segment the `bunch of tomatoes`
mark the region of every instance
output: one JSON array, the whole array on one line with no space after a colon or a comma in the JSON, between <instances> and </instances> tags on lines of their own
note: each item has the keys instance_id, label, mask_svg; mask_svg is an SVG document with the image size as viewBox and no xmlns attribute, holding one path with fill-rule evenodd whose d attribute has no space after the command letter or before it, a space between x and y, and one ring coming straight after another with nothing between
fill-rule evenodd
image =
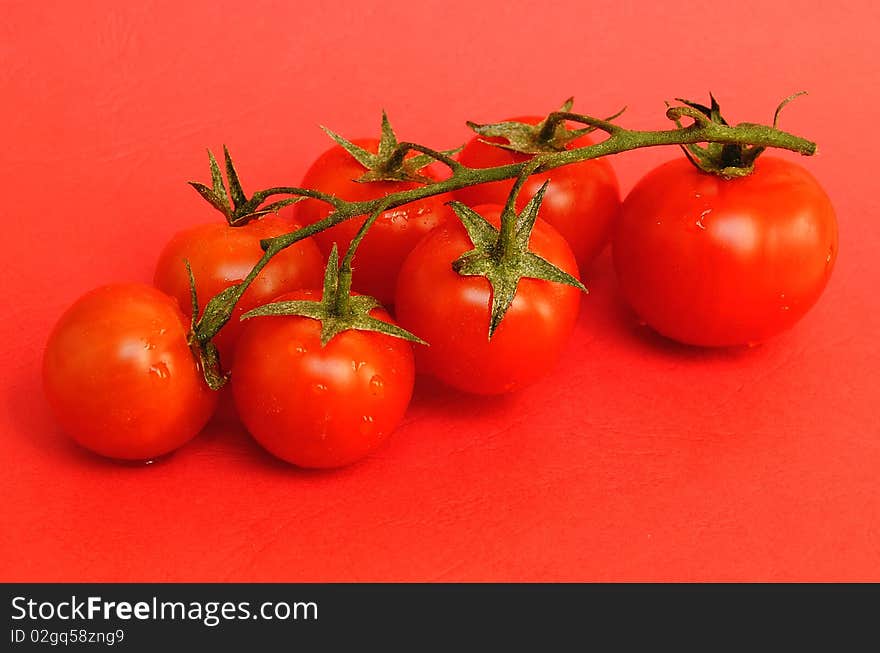
<instances>
[{"instance_id":1,"label":"bunch of tomatoes","mask_svg":"<svg viewBox=\"0 0 880 653\"><path fill-rule=\"evenodd\" d=\"M791 326L814 304L827 282L837 254L837 222L827 194L805 169L785 159L761 156L750 174L731 179L699 170L684 156L648 172L621 203L617 178L607 158L581 161L528 177L511 197L512 180L474 185L391 208L379 214L355 252L351 298L346 287L340 306L356 301L365 314L356 318L329 310L328 294L338 290L337 251L346 251L366 218L350 219L293 244L274 255L240 297L230 319L212 340L230 384L220 391L209 389L193 331L209 299L243 281L263 256L265 241L326 218L334 207L315 198L295 203L290 213L268 213L240 223L214 221L176 233L158 257L153 285L119 284L101 287L81 297L64 313L50 335L44 357L44 391L60 425L79 445L114 459L151 460L177 449L199 433L222 402L234 402L236 413L252 437L273 455L303 468L330 468L350 464L380 447L404 417L418 371L467 393L490 394L513 392L539 379L555 364L578 319L582 290L547 278L519 277L500 323L488 330L497 287L480 274L460 274L455 264L475 248L474 220L485 234L500 230L505 208L523 212L536 193L544 192L536 223L517 235L529 252L570 278L580 279L610 240L621 293L642 321L670 339L697 346L734 346L758 343ZM352 202L376 199L420 186L416 180L361 180L368 171L358 152L377 153L380 140L363 139L331 147L310 166L301 185ZM501 139L476 137L463 147L457 161L478 170L527 161L535 155L500 147ZM454 200L470 208L471 227L449 204ZM541 117L525 116L506 122L540 126ZM591 135L569 140L567 149L591 144ZM291 309L261 312L266 305ZM391 327L415 338L397 337Z\"/></svg>"}]
</instances>

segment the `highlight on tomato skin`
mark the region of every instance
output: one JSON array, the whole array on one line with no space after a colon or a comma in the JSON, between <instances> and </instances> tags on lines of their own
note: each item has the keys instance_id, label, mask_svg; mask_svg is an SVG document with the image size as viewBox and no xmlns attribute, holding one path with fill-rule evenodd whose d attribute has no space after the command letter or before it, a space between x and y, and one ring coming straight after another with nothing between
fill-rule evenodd
<instances>
[{"instance_id":1,"label":"highlight on tomato skin","mask_svg":"<svg viewBox=\"0 0 880 653\"><path fill-rule=\"evenodd\" d=\"M417 371L436 377L449 386L469 393L491 395L516 391L537 381L548 373L557 362L577 323L582 292L574 287L539 279L524 278L520 280L513 303L490 341L488 334L492 289L486 278L474 276L461 276L452 269L452 262L474 247L459 221L450 220L434 230L419 243L404 263L398 284L395 305L396 317L402 326L427 341L429 346L416 348ZM553 227L538 219L531 236L530 250L574 276L578 276L577 263L567 242ZM474 210L496 226L500 225L501 205L481 205Z\"/></svg>"},{"instance_id":2,"label":"highlight on tomato skin","mask_svg":"<svg viewBox=\"0 0 880 653\"><path fill-rule=\"evenodd\" d=\"M372 453L385 443L403 418L412 396L415 375L412 346L408 341L372 331L344 330L321 346L321 322L307 317L285 315L256 317L246 320L232 368L231 383L237 412L248 431L259 444L274 456L303 468L328 469L349 465ZM321 299L321 291L304 290L280 296L276 301ZM394 322L385 310L376 307L369 315L387 322Z\"/></svg>"},{"instance_id":3,"label":"highlight on tomato skin","mask_svg":"<svg viewBox=\"0 0 880 653\"><path fill-rule=\"evenodd\" d=\"M212 297L245 278L264 253L260 241L294 231L299 227L290 220L271 214L238 226L217 222L201 224L181 230L170 239L159 255L154 274L154 286L176 298L186 317L192 313L189 276L185 266L187 260L192 269L201 312ZM306 238L278 253L259 274L237 303L231 318L214 338L222 362L231 364L235 346L241 330L240 315L253 308L268 302L281 294L299 289L320 287L323 275L324 259L313 239Z\"/></svg>"},{"instance_id":4,"label":"highlight on tomato skin","mask_svg":"<svg viewBox=\"0 0 880 653\"><path fill-rule=\"evenodd\" d=\"M559 231L569 244L576 257L580 271L585 274L610 240L612 226L619 216L621 205L619 183L613 168L606 157L571 164L531 176L524 185L517 201L517 209L521 209L545 181L550 180L538 218L550 224ZM458 156L460 162L470 167L483 168L519 163L529 160L532 156L493 146L484 141L503 143L503 139L478 136L469 141ZM455 198L471 206L483 204L504 204L513 185L513 179L461 188L453 193ZM591 136L582 136L569 143L568 149L590 145L595 142ZM508 122L538 124L543 118L535 116L510 118Z\"/></svg>"},{"instance_id":5,"label":"highlight on tomato skin","mask_svg":"<svg viewBox=\"0 0 880 653\"><path fill-rule=\"evenodd\" d=\"M758 344L792 327L818 300L830 277L838 252L837 220L830 199L815 178L803 167L787 160L765 155L756 161L754 173L730 180L699 171L685 159L676 159L653 169L638 182L624 202L622 214L613 234L612 254L622 296L642 320L659 333L684 344L714 347Z\"/></svg>"},{"instance_id":6,"label":"highlight on tomato skin","mask_svg":"<svg viewBox=\"0 0 880 653\"><path fill-rule=\"evenodd\" d=\"M212 416L217 403L217 394L206 385L199 365L187 341L189 323L174 299L148 285L130 283L104 286L83 295L64 312L49 336L43 359L43 383L45 395L59 425L78 444L100 455L121 460L150 460L174 451L198 434Z\"/></svg>"}]
</instances>

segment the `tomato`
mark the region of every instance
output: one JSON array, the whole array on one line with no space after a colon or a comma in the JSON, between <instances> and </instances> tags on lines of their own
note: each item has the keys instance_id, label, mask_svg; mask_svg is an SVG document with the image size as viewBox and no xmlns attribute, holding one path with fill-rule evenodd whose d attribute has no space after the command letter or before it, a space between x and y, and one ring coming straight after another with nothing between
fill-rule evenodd
<instances>
[{"instance_id":1,"label":"tomato","mask_svg":"<svg viewBox=\"0 0 880 653\"><path fill-rule=\"evenodd\" d=\"M487 278L477 276L461 276L452 269L452 262L474 247L463 226L450 219L434 230L420 242L406 260L400 274L395 302L397 319L404 328L427 341L430 347L417 347L416 358L419 371L433 375L452 387L478 394L497 394L516 390L533 382L548 372L558 359L578 317L581 290L570 286L532 278L521 278L511 307L490 340L488 336L492 290ZM576 277L579 271L574 256L565 240L553 227L538 219L531 236L529 250ZM500 222L501 206L478 206L475 211L497 226Z\"/></svg>"},{"instance_id":2,"label":"tomato","mask_svg":"<svg viewBox=\"0 0 880 653\"><path fill-rule=\"evenodd\" d=\"M539 218L555 227L568 242L576 256L580 270L585 272L609 240L611 227L620 211L620 196L617 178L609 162L604 157L567 165L529 178L518 197L517 208L521 209L547 179L552 180L544 196ZM528 161L532 156L492 146L481 141L504 142L504 139L477 137L468 142L458 157L462 164L475 168L486 168ZM464 188L454 192L455 198L471 206L482 204L504 204L513 185L513 179ZM587 135L571 142L568 149L590 145L592 141ZM542 118L530 116L511 119L515 122L537 124Z\"/></svg>"},{"instance_id":3,"label":"tomato","mask_svg":"<svg viewBox=\"0 0 880 653\"><path fill-rule=\"evenodd\" d=\"M286 315L257 317L247 320L237 350L232 370L232 385L235 404L241 420L257 442L275 456L301 467L312 468L331 468L347 465L365 456L380 446L402 419L411 398L414 380L413 348L408 341L372 331L345 330L321 347L321 322L310 318ZM279 297L277 301L321 299L321 291L304 290ZM390 323L391 319L383 309L373 309L372 316Z\"/></svg>"},{"instance_id":4,"label":"tomato","mask_svg":"<svg viewBox=\"0 0 880 653\"><path fill-rule=\"evenodd\" d=\"M355 262L354 289L374 297L387 306L393 302L397 277L404 259L420 239L450 214L445 204L450 199L448 195L442 194L386 211L377 220L359 246ZM364 201L419 187L417 182L381 181L360 183L356 181L367 170L338 144L322 154L307 171L302 182L303 187L319 190L350 201ZM338 245L340 256L344 254L366 217L346 221L314 236L324 255L328 255L334 243ZM329 215L331 210L329 204L308 198L294 206L296 219L303 224L311 224ZM373 152L378 150L378 141L374 139L354 140L356 145ZM430 178L431 172L429 167L421 172Z\"/></svg>"},{"instance_id":5,"label":"tomato","mask_svg":"<svg viewBox=\"0 0 880 653\"><path fill-rule=\"evenodd\" d=\"M154 283L161 290L176 298L185 314L191 315L189 278L183 261L189 260L196 283L196 288L201 311L211 298L230 286L243 280L263 255L260 245L261 240L293 231L299 226L275 215L267 215L243 225L234 227L218 222L198 225L179 232L169 241L161 253L155 270ZM240 314L266 303L281 294L302 288L320 287L323 274L323 257L314 241L307 238L283 250L270 261L244 293L231 318L214 339L224 363L231 364L235 345L241 329Z\"/></svg>"},{"instance_id":6,"label":"tomato","mask_svg":"<svg viewBox=\"0 0 880 653\"><path fill-rule=\"evenodd\" d=\"M195 436L210 418L217 402L216 394L207 387L195 357L187 342L189 324L174 299L149 286L138 284L120 284L101 287L81 297L64 313L50 335L43 358L43 378L46 397L61 427L80 445L104 456L129 460L148 460L171 452Z\"/></svg>"},{"instance_id":7,"label":"tomato","mask_svg":"<svg viewBox=\"0 0 880 653\"><path fill-rule=\"evenodd\" d=\"M685 158L669 162L648 173L627 196L613 239L613 256L622 294L641 318L661 334L683 343L706 346L730 346L760 342L792 326L816 302L827 282L837 256L838 240L835 212L825 192L807 170L782 158L759 157L752 175L728 180L698 171Z\"/></svg>"}]
</instances>

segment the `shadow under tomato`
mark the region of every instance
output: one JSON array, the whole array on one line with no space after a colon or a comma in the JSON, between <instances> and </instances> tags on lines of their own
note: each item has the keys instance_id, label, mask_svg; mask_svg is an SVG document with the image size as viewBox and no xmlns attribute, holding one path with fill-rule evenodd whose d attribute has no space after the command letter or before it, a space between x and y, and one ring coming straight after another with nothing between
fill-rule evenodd
<instances>
[{"instance_id":1,"label":"shadow under tomato","mask_svg":"<svg viewBox=\"0 0 880 653\"><path fill-rule=\"evenodd\" d=\"M420 374L417 377L409 413L413 412L442 413L447 420L467 421L477 415L484 417L496 415L510 410L520 392L528 391L528 387L513 393L494 395L476 395L453 388L430 376Z\"/></svg>"}]
</instances>

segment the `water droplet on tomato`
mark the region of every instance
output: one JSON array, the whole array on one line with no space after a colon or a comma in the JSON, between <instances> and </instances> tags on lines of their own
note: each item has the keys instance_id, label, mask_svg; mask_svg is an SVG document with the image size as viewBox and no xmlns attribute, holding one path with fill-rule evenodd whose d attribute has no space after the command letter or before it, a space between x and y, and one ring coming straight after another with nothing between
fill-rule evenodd
<instances>
[{"instance_id":1,"label":"water droplet on tomato","mask_svg":"<svg viewBox=\"0 0 880 653\"><path fill-rule=\"evenodd\" d=\"M312 390L317 393L323 392L327 390L327 386L321 383L317 383L312 385Z\"/></svg>"},{"instance_id":2,"label":"water droplet on tomato","mask_svg":"<svg viewBox=\"0 0 880 653\"><path fill-rule=\"evenodd\" d=\"M384 396L384 379L379 375L374 375L370 381L370 389L373 395L379 397Z\"/></svg>"},{"instance_id":3,"label":"water droplet on tomato","mask_svg":"<svg viewBox=\"0 0 880 653\"><path fill-rule=\"evenodd\" d=\"M161 379L165 379L169 377L170 373L167 366L164 362L160 362L150 366L149 373L156 376Z\"/></svg>"},{"instance_id":4,"label":"water droplet on tomato","mask_svg":"<svg viewBox=\"0 0 880 653\"><path fill-rule=\"evenodd\" d=\"M696 226L705 231L706 227L703 221L706 216L711 213L712 209L705 209L700 215L696 222Z\"/></svg>"},{"instance_id":5,"label":"water droplet on tomato","mask_svg":"<svg viewBox=\"0 0 880 653\"><path fill-rule=\"evenodd\" d=\"M371 433L374 428L374 421L373 417L365 414L362 418L362 423L360 429L362 433L366 435Z\"/></svg>"}]
</instances>

